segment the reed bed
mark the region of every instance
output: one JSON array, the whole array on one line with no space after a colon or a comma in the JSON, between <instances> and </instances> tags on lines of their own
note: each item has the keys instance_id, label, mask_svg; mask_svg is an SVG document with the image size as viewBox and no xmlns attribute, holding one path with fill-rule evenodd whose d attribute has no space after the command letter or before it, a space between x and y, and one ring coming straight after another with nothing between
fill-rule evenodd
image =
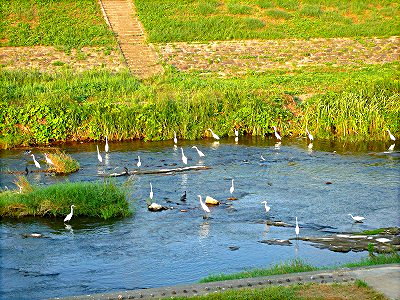
<instances>
[{"instance_id":1,"label":"reed bed","mask_svg":"<svg viewBox=\"0 0 400 300\"><path fill-rule=\"evenodd\" d=\"M4 191L0 193L0 216L17 218L27 216L56 217L65 217L70 211L70 205L75 204L74 217L85 216L107 219L114 217L125 217L131 214L128 202L126 198L126 193L124 189L110 182L98 183L85 182L65 183L60 183L43 187L32 186L26 183L26 179L20 177L17 182L19 183L24 182L25 187L16 191Z\"/></svg>"},{"instance_id":2,"label":"reed bed","mask_svg":"<svg viewBox=\"0 0 400 300\"><path fill-rule=\"evenodd\" d=\"M53 163L53 165L51 165L49 169L54 172L58 174L69 174L78 171L80 167L79 163L69 155L64 152L59 151L55 151L57 152L47 154L49 158Z\"/></svg>"},{"instance_id":3,"label":"reed bed","mask_svg":"<svg viewBox=\"0 0 400 300\"><path fill-rule=\"evenodd\" d=\"M184 74L172 71L146 82L141 82L126 73L86 72L78 75L71 73L49 74L45 73L1 71L0 76L0 131L0 149L21 145L44 144L59 141L77 141L100 140L107 136L111 140L126 140L130 139L161 140L172 139L174 130L183 139L197 139L209 136L207 129L211 128L221 136L232 136L236 127L241 134L267 136L273 134L272 126L277 126L283 136L304 135L306 126L318 138L331 138L369 140L384 140L388 138L386 128L396 135L400 134L399 99L399 82L396 78L398 63L381 66L369 67L365 70L349 70L344 73L333 72L327 74L322 70L303 71L295 74L277 73L258 75L250 75L240 78L206 78L193 74ZM297 96L306 93L315 95L302 103Z\"/></svg>"}]
</instances>

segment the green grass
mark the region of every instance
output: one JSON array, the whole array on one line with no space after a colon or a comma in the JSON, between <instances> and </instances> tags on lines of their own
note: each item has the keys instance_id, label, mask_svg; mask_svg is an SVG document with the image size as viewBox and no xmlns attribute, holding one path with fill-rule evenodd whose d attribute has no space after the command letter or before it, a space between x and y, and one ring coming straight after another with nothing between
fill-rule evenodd
<instances>
[{"instance_id":1,"label":"green grass","mask_svg":"<svg viewBox=\"0 0 400 300\"><path fill-rule=\"evenodd\" d=\"M39 45L54 46L66 49L79 48L86 46L93 46L116 47L116 42L112 32L106 24L101 13L99 5L97 1L89 0L60 0L56 1L46 0L14 0L12 1L0 1L0 46L34 46Z\"/></svg>"},{"instance_id":2,"label":"green grass","mask_svg":"<svg viewBox=\"0 0 400 300\"><path fill-rule=\"evenodd\" d=\"M154 42L195 41L229 40L234 39L251 39L312 38L321 37L326 38L341 37L383 36L399 35L400 6L398 1L392 0L367 0L363 1L329 0L318 2L314 0L293 1L285 0L234 0L228 0L214 1L210 4L203 0L187 1L161 0L135 0L139 16L147 31L149 41ZM251 27L246 20L250 18L259 21L263 26Z\"/></svg>"},{"instance_id":3,"label":"green grass","mask_svg":"<svg viewBox=\"0 0 400 300\"><path fill-rule=\"evenodd\" d=\"M44 187L30 186L26 182L19 179L18 183L24 183L23 188L21 193L14 191L5 191L0 193L0 216L5 217L43 216L65 217L70 211L70 205L75 204L74 217L84 216L95 217L106 219L113 217L124 217L131 214L125 191L121 188L110 182L100 183L80 182L72 183L60 183Z\"/></svg>"},{"instance_id":4,"label":"green grass","mask_svg":"<svg viewBox=\"0 0 400 300\"><path fill-rule=\"evenodd\" d=\"M371 230L366 230L364 231L359 233L359 234L364 235L375 235L380 234L384 232L385 232L385 228L380 228Z\"/></svg>"},{"instance_id":5,"label":"green grass","mask_svg":"<svg viewBox=\"0 0 400 300\"><path fill-rule=\"evenodd\" d=\"M57 151L53 153L49 153L48 156L53 163L53 165L49 166L52 171L53 169L56 173L61 174L69 174L78 171L80 167L79 163L69 155L64 152L58 151Z\"/></svg>"},{"instance_id":6,"label":"green grass","mask_svg":"<svg viewBox=\"0 0 400 300\"><path fill-rule=\"evenodd\" d=\"M0 147L5 148L17 145L44 144L59 141L102 139L107 135L112 140L142 139L149 140L171 139L175 130L182 139L197 139L208 135L207 128L212 128L221 136L233 135L233 128L237 127L241 134L271 135L273 126L277 126L283 135L303 135L306 127L318 138L352 138L362 140L387 139L386 127L396 135L400 134L398 62L386 65L342 68L338 69L327 67L304 69L291 72L279 71L233 78L203 77L193 73L180 73L170 69L163 75L146 82L140 82L127 73L115 73L95 71L76 74L68 72L53 74L36 72L0 71ZM315 94L302 104L296 97L302 94ZM297 116L286 106L294 101L298 103Z\"/></svg>"},{"instance_id":7,"label":"green grass","mask_svg":"<svg viewBox=\"0 0 400 300\"><path fill-rule=\"evenodd\" d=\"M307 264L300 260L294 260L287 263L278 264L273 266L269 268L258 269L254 269L247 271L231 274L225 274L211 275L207 277L200 280L200 282L211 282L227 280L236 279L249 278L276 275L292 273L314 271L319 269L308 264Z\"/></svg>"},{"instance_id":8,"label":"green grass","mask_svg":"<svg viewBox=\"0 0 400 300\"><path fill-rule=\"evenodd\" d=\"M227 291L215 293L211 293L207 295L188 297L174 297L174 299L181 300L189 299L208 300L236 300L240 299L247 300L249 299L254 300L266 299L279 300L295 300L318 299L352 299L375 300L384 300L388 299L368 286L363 281L358 280L350 284L311 284L284 286L273 286L265 288L241 289Z\"/></svg>"},{"instance_id":9,"label":"green grass","mask_svg":"<svg viewBox=\"0 0 400 300\"><path fill-rule=\"evenodd\" d=\"M359 267L377 265L385 264L400 263L400 256L397 252L389 254L381 254L367 257L357 262L345 264L340 266L334 267L323 267L321 268L315 267L306 263L301 260L294 260L287 262L279 264L266 268L253 269L241 272L230 274L224 274L210 275L200 280L202 283L246 278L250 278L274 275L288 274L293 273L314 271L328 269L344 268Z\"/></svg>"}]
</instances>

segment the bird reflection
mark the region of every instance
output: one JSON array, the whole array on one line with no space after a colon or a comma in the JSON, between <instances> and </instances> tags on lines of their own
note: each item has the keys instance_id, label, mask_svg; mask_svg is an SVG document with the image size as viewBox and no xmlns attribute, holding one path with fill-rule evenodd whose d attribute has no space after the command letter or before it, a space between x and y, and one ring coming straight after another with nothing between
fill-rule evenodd
<instances>
[{"instance_id":1,"label":"bird reflection","mask_svg":"<svg viewBox=\"0 0 400 300\"><path fill-rule=\"evenodd\" d=\"M275 149L278 149L279 150L281 146L281 142L277 142L276 144L275 142Z\"/></svg>"},{"instance_id":2,"label":"bird reflection","mask_svg":"<svg viewBox=\"0 0 400 300\"><path fill-rule=\"evenodd\" d=\"M217 149L218 148L220 144L219 141L214 141L212 144L211 148L213 149Z\"/></svg>"},{"instance_id":3,"label":"bird reflection","mask_svg":"<svg viewBox=\"0 0 400 300\"><path fill-rule=\"evenodd\" d=\"M185 174L182 174L181 178L182 182L181 180L181 186L185 189L187 189L188 175L189 174L183 173Z\"/></svg>"},{"instance_id":4,"label":"bird reflection","mask_svg":"<svg viewBox=\"0 0 400 300\"><path fill-rule=\"evenodd\" d=\"M395 145L396 144L392 144L388 149L387 152L393 152Z\"/></svg>"},{"instance_id":5,"label":"bird reflection","mask_svg":"<svg viewBox=\"0 0 400 300\"><path fill-rule=\"evenodd\" d=\"M205 222L201 224L200 223L199 236L202 240L203 239L208 237L210 232L210 224L207 222Z\"/></svg>"},{"instance_id":6,"label":"bird reflection","mask_svg":"<svg viewBox=\"0 0 400 300\"><path fill-rule=\"evenodd\" d=\"M108 153L105 154L105 158L104 162L106 166L109 166L109 160L110 162L109 155Z\"/></svg>"},{"instance_id":7,"label":"bird reflection","mask_svg":"<svg viewBox=\"0 0 400 300\"><path fill-rule=\"evenodd\" d=\"M263 232L263 237L265 237L266 238L270 230L270 227L266 221L265 226L265 230Z\"/></svg>"},{"instance_id":8,"label":"bird reflection","mask_svg":"<svg viewBox=\"0 0 400 300\"><path fill-rule=\"evenodd\" d=\"M72 226L69 224L65 224L65 229L68 230L72 235L74 233L73 230Z\"/></svg>"}]
</instances>

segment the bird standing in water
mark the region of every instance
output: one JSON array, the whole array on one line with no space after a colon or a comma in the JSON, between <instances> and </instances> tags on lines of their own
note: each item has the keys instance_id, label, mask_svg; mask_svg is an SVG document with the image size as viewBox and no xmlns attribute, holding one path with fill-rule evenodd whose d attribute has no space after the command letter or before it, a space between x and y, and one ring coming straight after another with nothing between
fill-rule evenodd
<instances>
[{"instance_id":1,"label":"bird standing in water","mask_svg":"<svg viewBox=\"0 0 400 300\"><path fill-rule=\"evenodd\" d=\"M233 194L234 190L234 180L233 178L231 182L230 193Z\"/></svg>"},{"instance_id":2,"label":"bird standing in water","mask_svg":"<svg viewBox=\"0 0 400 300\"><path fill-rule=\"evenodd\" d=\"M34 154L31 154L32 157L35 165L37 168L41 168L40 164L39 163L35 158Z\"/></svg>"},{"instance_id":3,"label":"bird standing in water","mask_svg":"<svg viewBox=\"0 0 400 300\"><path fill-rule=\"evenodd\" d=\"M100 163L103 161L102 157L99 150L98 145L96 145L97 149L97 157Z\"/></svg>"},{"instance_id":4,"label":"bird standing in water","mask_svg":"<svg viewBox=\"0 0 400 300\"><path fill-rule=\"evenodd\" d=\"M182 156L182 160L185 165L187 164L187 158L184 154L182 146L181 148Z\"/></svg>"},{"instance_id":5,"label":"bird standing in water","mask_svg":"<svg viewBox=\"0 0 400 300\"><path fill-rule=\"evenodd\" d=\"M108 153L109 151L108 137L106 136L105 140L106 138L105 148L105 152Z\"/></svg>"},{"instance_id":6,"label":"bird standing in water","mask_svg":"<svg viewBox=\"0 0 400 300\"><path fill-rule=\"evenodd\" d=\"M69 222L71 219L73 215L73 208L76 206L72 205L71 206L71 212L65 217L64 222Z\"/></svg>"},{"instance_id":7,"label":"bird standing in water","mask_svg":"<svg viewBox=\"0 0 400 300\"><path fill-rule=\"evenodd\" d=\"M295 231L297 240L298 239L299 233L300 231L297 218L296 216L296 224Z\"/></svg>"},{"instance_id":8,"label":"bird standing in water","mask_svg":"<svg viewBox=\"0 0 400 300\"><path fill-rule=\"evenodd\" d=\"M211 133L214 139L216 140L220 140L219 136L216 134L210 129L208 129Z\"/></svg>"},{"instance_id":9,"label":"bird standing in water","mask_svg":"<svg viewBox=\"0 0 400 300\"><path fill-rule=\"evenodd\" d=\"M273 125L274 132L276 139L278 139L280 142L281 140L282 139L280 135L277 131L276 127L274 126Z\"/></svg>"}]
</instances>

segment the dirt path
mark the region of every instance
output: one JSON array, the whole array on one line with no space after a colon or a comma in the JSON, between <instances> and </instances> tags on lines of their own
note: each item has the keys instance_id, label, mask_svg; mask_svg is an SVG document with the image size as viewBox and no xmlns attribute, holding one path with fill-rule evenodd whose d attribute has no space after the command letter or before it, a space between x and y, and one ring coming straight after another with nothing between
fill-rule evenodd
<instances>
[{"instance_id":1,"label":"dirt path","mask_svg":"<svg viewBox=\"0 0 400 300\"><path fill-rule=\"evenodd\" d=\"M157 53L152 47L152 46L146 43L146 39L143 27L139 20L134 6L132 0L99 0L107 21L116 35L119 45L129 68L133 74L142 78L146 78L163 71Z\"/></svg>"}]
</instances>

